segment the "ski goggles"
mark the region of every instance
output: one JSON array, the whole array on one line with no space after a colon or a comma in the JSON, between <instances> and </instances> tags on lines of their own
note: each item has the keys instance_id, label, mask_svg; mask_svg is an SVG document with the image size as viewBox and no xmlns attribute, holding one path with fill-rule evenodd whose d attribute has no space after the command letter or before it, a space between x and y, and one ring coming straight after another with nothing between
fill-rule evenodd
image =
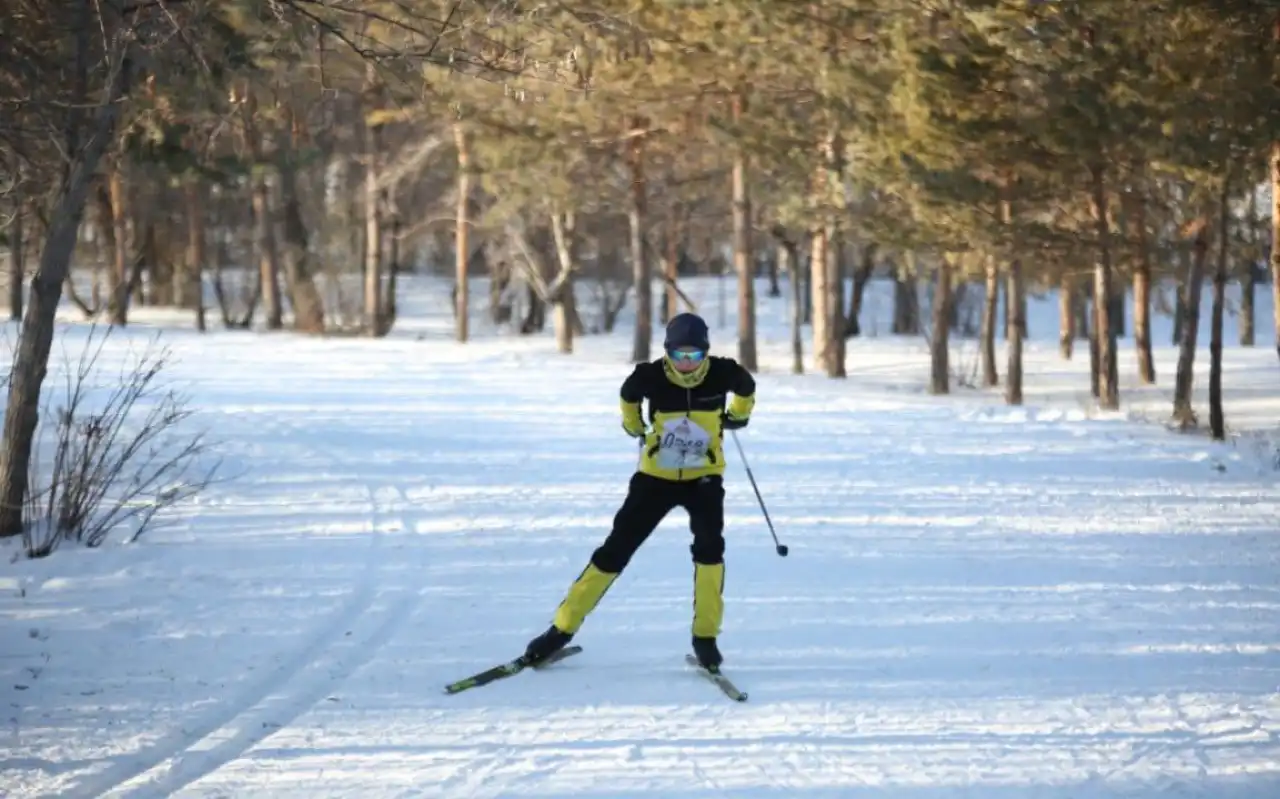
<instances>
[{"instance_id":1,"label":"ski goggles","mask_svg":"<svg viewBox=\"0 0 1280 799\"><path fill-rule=\"evenodd\" d=\"M707 353L705 350L687 350L675 349L666 351L673 362L683 361L696 363L700 362L706 357Z\"/></svg>"}]
</instances>

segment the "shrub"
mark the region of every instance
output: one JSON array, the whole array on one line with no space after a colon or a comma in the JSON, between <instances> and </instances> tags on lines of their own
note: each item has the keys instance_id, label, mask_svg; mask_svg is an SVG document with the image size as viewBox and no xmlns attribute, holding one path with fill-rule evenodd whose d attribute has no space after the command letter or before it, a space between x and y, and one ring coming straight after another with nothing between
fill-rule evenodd
<instances>
[{"instance_id":1,"label":"shrub","mask_svg":"<svg viewBox=\"0 0 1280 799\"><path fill-rule=\"evenodd\" d=\"M125 359L118 374L104 380L100 357L113 329L98 337L94 326L77 360L64 356L63 385L51 412L47 402L37 433L37 449L52 446L52 462L46 471L33 461L25 509L23 545L28 558L46 557L67 540L95 548L126 526L130 542L135 541L147 530L158 513L194 496L213 483L219 463L200 469L212 451L204 433L185 429L193 414L187 398L159 380L172 362L172 353L153 339L141 353Z\"/></svg>"}]
</instances>

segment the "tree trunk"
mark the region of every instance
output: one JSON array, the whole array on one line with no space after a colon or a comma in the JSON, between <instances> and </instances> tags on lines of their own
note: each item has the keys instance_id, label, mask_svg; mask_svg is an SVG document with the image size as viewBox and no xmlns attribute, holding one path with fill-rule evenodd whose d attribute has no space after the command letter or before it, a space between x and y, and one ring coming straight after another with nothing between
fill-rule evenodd
<instances>
[{"instance_id":1,"label":"tree trunk","mask_svg":"<svg viewBox=\"0 0 1280 799\"><path fill-rule=\"evenodd\" d=\"M1272 207L1271 212L1271 223L1272 229L1270 258L1276 355L1280 358L1280 137L1272 142L1270 154L1270 175ZM1273 23L1273 36L1274 50L1280 50L1280 13L1277 13ZM1280 83L1280 73L1273 73L1273 87Z\"/></svg>"},{"instance_id":2,"label":"tree trunk","mask_svg":"<svg viewBox=\"0 0 1280 799\"><path fill-rule=\"evenodd\" d=\"M851 295L844 326L846 338L859 337L861 333L859 318L865 295L865 288L874 271L878 247L876 243L865 244L861 252L861 261L853 275Z\"/></svg>"},{"instance_id":3,"label":"tree trunk","mask_svg":"<svg viewBox=\"0 0 1280 799\"><path fill-rule=\"evenodd\" d=\"M3 431L3 455L0 459L0 536L20 535L23 529L23 505L27 490L31 453L39 416L39 399L49 360L58 305L76 242L90 182L114 134L130 70L122 37L115 35L110 43L107 62L114 68L103 99L87 129L88 136L70 135L66 153L69 163L52 210L36 273L31 283L30 301L24 316L10 376ZM81 25L85 24L89 15L81 14Z\"/></svg>"},{"instance_id":4,"label":"tree trunk","mask_svg":"<svg viewBox=\"0 0 1280 799\"><path fill-rule=\"evenodd\" d=\"M630 251L633 271L633 286L635 294L635 322L633 342L632 361L638 363L650 360L653 316L651 285L651 266L644 247L644 229L647 200L647 188L645 183L643 141L638 135L628 146L628 159L632 178L630 204L628 211ZM643 127L638 119L633 125L637 128Z\"/></svg>"},{"instance_id":5,"label":"tree trunk","mask_svg":"<svg viewBox=\"0 0 1280 799\"><path fill-rule=\"evenodd\" d=\"M1231 181L1229 172L1224 178L1219 202L1218 243L1218 256L1213 281L1210 338L1210 370L1208 394L1211 437L1215 440L1225 440L1225 421L1222 402L1222 368L1225 291L1229 260L1231 211L1230 202Z\"/></svg>"},{"instance_id":6,"label":"tree trunk","mask_svg":"<svg viewBox=\"0 0 1280 799\"><path fill-rule=\"evenodd\" d=\"M251 206L253 218L253 247L258 265L263 304L266 314L266 330L280 330L283 326L283 305L280 287L280 268L278 244L275 233L276 222L272 199L265 143L259 126L258 107L255 92L251 89L247 92L243 121L243 134L246 147L254 163L251 178Z\"/></svg>"},{"instance_id":7,"label":"tree trunk","mask_svg":"<svg viewBox=\"0 0 1280 799\"><path fill-rule=\"evenodd\" d=\"M936 395L949 394L949 347L951 291L952 278L951 273L951 258L948 254L942 258L937 267L931 313L931 336L930 340L931 366L930 393Z\"/></svg>"},{"instance_id":8,"label":"tree trunk","mask_svg":"<svg viewBox=\"0 0 1280 799\"><path fill-rule=\"evenodd\" d=\"M364 289L364 331L367 336L380 337L386 334L385 311L383 300L383 194L378 184L382 166L382 130L380 125L366 124L365 132L364 187L363 195L365 230ZM366 91L373 93L376 89L374 66L369 64L366 73ZM367 107L374 107L371 101Z\"/></svg>"},{"instance_id":9,"label":"tree trunk","mask_svg":"<svg viewBox=\"0 0 1280 799\"><path fill-rule=\"evenodd\" d=\"M996 363L995 333L997 322L997 307L999 295L999 272L996 258L988 255L985 276L985 291L980 335L983 375L982 386L989 387L998 385L999 379ZM1013 337L1013 295L1006 292L1007 296L1006 305L1006 339L1011 341ZM1008 287L1012 289L1012 279Z\"/></svg>"},{"instance_id":10,"label":"tree trunk","mask_svg":"<svg viewBox=\"0 0 1280 799\"><path fill-rule=\"evenodd\" d=\"M809 252L800 253L800 260L797 264L797 278L803 281L803 306L802 313L804 325L811 325L813 314L813 276L811 248ZM810 242L810 249L813 243Z\"/></svg>"},{"instance_id":11,"label":"tree trunk","mask_svg":"<svg viewBox=\"0 0 1280 799\"><path fill-rule=\"evenodd\" d=\"M551 221L559 272L553 283L553 290L548 300L554 303L553 324L558 351L567 354L573 353L574 322L575 308L573 272L577 259L575 251L576 236L575 232L576 220L572 214L562 214L557 208L551 215Z\"/></svg>"},{"instance_id":12,"label":"tree trunk","mask_svg":"<svg viewBox=\"0 0 1280 799\"><path fill-rule=\"evenodd\" d=\"M269 195L269 186L264 175L259 174L254 177L251 199L254 220L253 227L254 248L259 265L259 272L263 292L262 297L266 314L266 329L271 330L281 329L283 312L279 281L279 263L273 227L273 215Z\"/></svg>"},{"instance_id":13,"label":"tree trunk","mask_svg":"<svg viewBox=\"0 0 1280 799\"><path fill-rule=\"evenodd\" d=\"M833 130L824 136L819 143L819 159L814 182L815 197L819 206L824 209L822 222L813 234L810 274L812 313L812 335L814 343L815 367L822 370L830 377L844 377L844 327L841 321L843 314L843 270L842 245L836 219L837 193L840 189L841 160L841 141Z\"/></svg>"},{"instance_id":14,"label":"tree trunk","mask_svg":"<svg viewBox=\"0 0 1280 799\"><path fill-rule=\"evenodd\" d=\"M108 316L112 326L127 326L130 292L130 241L126 202L127 195L123 170L123 156L119 156L108 172L108 192L111 211L112 243L112 263L108 273Z\"/></svg>"},{"instance_id":15,"label":"tree trunk","mask_svg":"<svg viewBox=\"0 0 1280 799\"><path fill-rule=\"evenodd\" d=\"M827 301L828 293L827 282L830 270L828 264L831 257L829 250L828 229L820 225L812 231L807 301L810 312L810 331L814 356L814 369L822 370L827 357L826 353L830 339L828 331L829 317L827 310Z\"/></svg>"},{"instance_id":16,"label":"tree trunk","mask_svg":"<svg viewBox=\"0 0 1280 799\"><path fill-rule=\"evenodd\" d=\"M1276 345L1277 356L1280 357L1280 138L1272 143L1270 158L1271 194L1272 200L1271 223L1272 227L1270 263L1273 300L1273 311L1276 335ZM1280 21L1277 21L1276 36L1280 43Z\"/></svg>"},{"instance_id":17,"label":"tree trunk","mask_svg":"<svg viewBox=\"0 0 1280 799\"><path fill-rule=\"evenodd\" d=\"M469 240L469 199L471 191L471 162L469 140L462 124L454 124L454 134L457 151L457 198L455 228L455 341L466 342L469 337L469 293L468 288Z\"/></svg>"},{"instance_id":18,"label":"tree trunk","mask_svg":"<svg viewBox=\"0 0 1280 799\"><path fill-rule=\"evenodd\" d=\"M195 311L196 327L199 332L207 331L206 313L203 292L203 271L207 258L206 225L204 215L204 184L199 176L189 176L183 183L186 210L187 232L187 249L185 275L191 285L182 292L190 297Z\"/></svg>"},{"instance_id":19,"label":"tree trunk","mask_svg":"<svg viewBox=\"0 0 1280 799\"><path fill-rule=\"evenodd\" d=\"M768 297L775 298L781 297L780 274L783 268L776 257L769 259L768 268L769 286L768 293Z\"/></svg>"},{"instance_id":20,"label":"tree trunk","mask_svg":"<svg viewBox=\"0 0 1280 799\"><path fill-rule=\"evenodd\" d=\"M1174 306L1171 344L1175 346L1179 345L1183 338L1187 316L1186 297L1186 275L1190 273L1192 266L1192 253L1190 249L1180 246L1178 256L1180 271L1176 273L1174 292Z\"/></svg>"},{"instance_id":21,"label":"tree trunk","mask_svg":"<svg viewBox=\"0 0 1280 799\"><path fill-rule=\"evenodd\" d=\"M1007 355L1007 368L1006 403L1010 405L1021 405L1023 401L1023 342L1027 328L1026 321L1027 312L1025 288L1023 284L1020 260L1016 257L1009 262L1006 289L1008 324L1006 329ZM1013 221L1013 207L1011 201L1003 200L1000 206L1002 223L1012 231ZM1021 248L1015 233L1015 251ZM997 286L990 286L991 293L996 294ZM995 316L994 308L991 312L992 324Z\"/></svg>"},{"instance_id":22,"label":"tree trunk","mask_svg":"<svg viewBox=\"0 0 1280 799\"><path fill-rule=\"evenodd\" d=\"M1089 302L1087 289L1075 284L1073 291L1073 307L1075 338L1079 340L1088 340L1091 335L1091 330Z\"/></svg>"},{"instance_id":23,"label":"tree trunk","mask_svg":"<svg viewBox=\"0 0 1280 799\"><path fill-rule=\"evenodd\" d=\"M921 325L917 281L914 253L907 252L902 254L904 263L900 269L895 270L893 318L893 327L892 332L896 335L920 335Z\"/></svg>"},{"instance_id":24,"label":"tree trunk","mask_svg":"<svg viewBox=\"0 0 1280 799\"><path fill-rule=\"evenodd\" d=\"M1059 349L1061 358L1065 360L1072 360L1075 335L1075 320L1077 299L1073 278L1068 274L1064 274L1059 282Z\"/></svg>"},{"instance_id":25,"label":"tree trunk","mask_svg":"<svg viewBox=\"0 0 1280 799\"><path fill-rule=\"evenodd\" d=\"M827 330L829 337L825 370L828 377L837 378L846 377L846 344L844 314L844 278L847 272L846 267L847 250L842 232L837 221L833 218L829 224L828 242L830 251L827 264L829 270L826 280L827 289L829 293L827 299Z\"/></svg>"},{"instance_id":26,"label":"tree trunk","mask_svg":"<svg viewBox=\"0 0 1280 799\"><path fill-rule=\"evenodd\" d=\"M495 327L506 323L511 319L513 310L507 294L511 276L510 266L506 261L491 259L489 270L489 305L491 322ZM456 288L455 290L454 309L455 325L459 309L456 303Z\"/></svg>"},{"instance_id":27,"label":"tree trunk","mask_svg":"<svg viewBox=\"0 0 1280 799\"><path fill-rule=\"evenodd\" d=\"M147 227L148 234L145 262L149 277L147 289L147 304L152 306L169 307L179 306L175 286L181 270L176 268L171 245L171 227L165 223L165 212L155 206L163 200L158 196L163 190L163 179L157 176L148 181L148 186L145 192Z\"/></svg>"},{"instance_id":28,"label":"tree trunk","mask_svg":"<svg viewBox=\"0 0 1280 799\"><path fill-rule=\"evenodd\" d=\"M953 282L951 294L949 324L953 333L958 333L965 337L973 337L976 333L969 319L961 320L960 315L961 308L965 305L965 299L972 284L963 278L956 281L953 274ZM959 267L959 260L955 266ZM1006 327L1008 323L1006 319Z\"/></svg>"},{"instance_id":29,"label":"tree trunk","mask_svg":"<svg viewBox=\"0 0 1280 799\"><path fill-rule=\"evenodd\" d=\"M1192 403L1192 390L1194 379L1194 365L1197 343L1203 281L1208 251L1207 224L1200 222L1195 234L1193 255L1189 262L1187 277L1184 285L1185 297L1183 301L1184 317L1181 332L1180 350L1175 379L1173 418L1182 428L1192 427L1197 423Z\"/></svg>"},{"instance_id":30,"label":"tree trunk","mask_svg":"<svg viewBox=\"0 0 1280 799\"><path fill-rule=\"evenodd\" d=\"M25 282L24 247L24 197L21 174L16 177L16 183L13 193L13 216L10 229L9 241L10 253L10 281L9 294L10 318L13 322L22 320L23 302L23 290Z\"/></svg>"},{"instance_id":31,"label":"tree trunk","mask_svg":"<svg viewBox=\"0 0 1280 799\"><path fill-rule=\"evenodd\" d=\"M1115 338L1119 339L1126 336L1125 294L1121 283L1113 276L1112 282L1113 292L1109 301L1111 306L1108 312L1108 316Z\"/></svg>"},{"instance_id":32,"label":"tree trunk","mask_svg":"<svg viewBox=\"0 0 1280 799\"><path fill-rule=\"evenodd\" d=\"M779 243L778 259L779 269L787 272L790 291L792 374L804 374L803 352L804 296L798 243L786 238L785 234L778 235Z\"/></svg>"},{"instance_id":33,"label":"tree trunk","mask_svg":"<svg viewBox=\"0 0 1280 799\"><path fill-rule=\"evenodd\" d=\"M382 302L383 313L382 332L384 336L393 329L398 316L398 281L401 270L401 251L402 219L399 211L398 202L393 189L384 189L383 196L389 229L387 240L387 280Z\"/></svg>"},{"instance_id":34,"label":"tree trunk","mask_svg":"<svg viewBox=\"0 0 1280 799\"><path fill-rule=\"evenodd\" d=\"M314 280L310 256L309 236L302 215L298 192L292 124L288 124L280 139L280 146L277 151L277 174L279 182L282 219L280 229L282 266L293 312L293 327L296 331L311 334L323 334L325 330L325 319L323 303Z\"/></svg>"},{"instance_id":35,"label":"tree trunk","mask_svg":"<svg viewBox=\"0 0 1280 799\"><path fill-rule=\"evenodd\" d=\"M1023 401L1023 332L1026 328L1026 300L1020 261L1016 258L1009 263L1006 290L1010 309L1010 323L1008 327L1006 401L1010 405L1021 405Z\"/></svg>"},{"instance_id":36,"label":"tree trunk","mask_svg":"<svg viewBox=\"0 0 1280 799\"><path fill-rule=\"evenodd\" d=\"M1016 298L1007 295L1009 281L1005 280L1005 286L1004 323L1006 341L1010 340L1015 336L1011 325L1015 324L1013 306L1021 302L1025 308L1025 284L1020 282L1024 295ZM1022 320L1023 328L1017 332L1023 341L1027 339L1026 319L1024 314Z\"/></svg>"},{"instance_id":37,"label":"tree trunk","mask_svg":"<svg viewBox=\"0 0 1280 799\"><path fill-rule=\"evenodd\" d=\"M1110 230L1107 211L1108 205L1105 167L1102 163L1091 166L1092 209L1098 241L1098 252L1094 278L1094 330L1098 349L1099 405L1103 410L1117 410L1119 406L1118 369L1115 331L1112 324L1110 299L1113 295Z\"/></svg>"},{"instance_id":38,"label":"tree trunk","mask_svg":"<svg viewBox=\"0 0 1280 799\"><path fill-rule=\"evenodd\" d=\"M1257 266L1260 253L1257 208L1257 187L1250 187L1247 211L1246 236L1248 244L1240 275L1241 301L1239 315L1239 342L1241 347L1254 347L1256 343L1256 286ZM1276 333L1280 338L1280 327Z\"/></svg>"},{"instance_id":39,"label":"tree trunk","mask_svg":"<svg viewBox=\"0 0 1280 799\"><path fill-rule=\"evenodd\" d=\"M751 233L751 205L747 178L748 160L744 146L737 146L734 150L732 172L732 215L734 267L738 278L738 361L747 371L758 372L753 256ZM736 123L741 124L747 108L747 101L741 89L733 98L733 116Z\"/></svg>"},{"instance_id":40,"label":"tree trunk","mask_svg":"<svg viewBox=\"0 0 1280 799\"><path fill-rule=\"evenodd\" d=\"M1100 348L1098 342L1096 319L1098 312L1093 302L1092 295L1089 299L1089 315L1096 322L1088 328L1088 337L1090 361L1090 384L1091 396L1096 399L1101 396L1101 373Z\"/></svg>"},{"instance_id":41,"label":"tree trunk","mask_svg":"<svg viewBox=\"0 0 1280 799\"><path fill-rule=\"evenodd\" d=\"M1155 384L1156 376L1152 350L1150 317L1151 261L1146 215L1146 196L1141 194L1136 199L1134 231L1138 246L1138 257L1133 276L1133 314L1134 340L1138 363L1139 379L1145 384Z\"/></svg>"}]
</instances>

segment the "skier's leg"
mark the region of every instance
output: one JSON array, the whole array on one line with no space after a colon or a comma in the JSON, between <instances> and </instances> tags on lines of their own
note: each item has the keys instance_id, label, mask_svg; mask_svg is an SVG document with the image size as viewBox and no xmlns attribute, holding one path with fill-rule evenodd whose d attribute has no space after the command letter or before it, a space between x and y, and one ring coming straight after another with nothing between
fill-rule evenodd
<instances>
[{"instance_id":1,"label":"skier's leg","mask_svg":"<svg viewBox=\"0 0 1280 799\"><path fill-rule=\"evenodd\" d=\"M539 660L566 644L578 630L587 616L596 606L638 549L679 500L675 487L670 482L637 472L631 479L625 500L615 515L612 530L601 545L594 551L587 565L571 585L556 612L551 628L530 643L526 653Z\"/></svg>"},{"instance_id":2,"label":"skier's leg","mask_svg":"<svg viewBox=\"0 0 1280 799\"><path fill-rule=\"evenodd\" d=\"M692 630L694 652L705 666L718 666L722 661L716 642L720 631L724 612L723 593L725 574L724 556L725 544L723 536L724 518L724 490L721 476L711 476L698 481L689 486L684 506L688 510L693 541L691 551L694 567L694 608Z\"/></svg>"}]
</instances>

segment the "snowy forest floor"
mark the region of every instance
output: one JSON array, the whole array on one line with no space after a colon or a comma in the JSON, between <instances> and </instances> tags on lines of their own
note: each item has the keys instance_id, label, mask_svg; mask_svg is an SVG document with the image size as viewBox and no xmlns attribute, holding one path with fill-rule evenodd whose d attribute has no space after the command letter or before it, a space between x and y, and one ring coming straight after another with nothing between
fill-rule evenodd
<instances>
[{"instance_id":1,"label":"snowy forest floor","mask_svg":"<svg viewBox=\"0 0 1280 799\"><path fill-rule=\"evenodd\" d=\"M618 423L617 386L629 370L630 316L613 335L582 338L574 356L556 355L550 334L521 339L485 330L466 346L448 342L447 283L408 279L397 333L380 341L224 332L199 335L170 313L140 311L137 326L108 344L106 360L118 363L158 326L179 359L168 378L188 391L235 479L168 515L136 544L61 550L43 561L17 560L14 542L0 548L0 784L3 797L741 797L889 799L1042 799L1191 796L1239 799L1280 795L1280 477L1275 461L1280 385L1273 335L1225 354L1229 443L1166 430L1175 357L1164 318L1156 326L1158 387L1137 388L1130 341L1122 345L1122 412L1090 411L1086 357L1057 358L1055 298L1032 302L1024 408L1008 409L997 392L957 387L950 398L925 395L926 342L873 334L849 343L849 379L789 375L786 300L762 297L758 412L741 439L790 558L778 559L743 468L730 447L727 498L726 670L752 698L731 704L686 666L692 593L686 517L678 510L659 528L581 630L584 653L552 668L447 697L443 684L518 653L548 622L565 589L607 531L636 458ZM713 282L690 281L720 353L734 355L732 308L721 318ZM888 291L872 286L863 328L886 330ZM1197 363L1201 418L1208 357L1206 313ZM72 354L86 333L70 313L60 336ZM973 342L956 343L957 365L977 353ZM1270 303L1259 303L1260 328L1270 334Z\"/></svg>"}]
</instances>

